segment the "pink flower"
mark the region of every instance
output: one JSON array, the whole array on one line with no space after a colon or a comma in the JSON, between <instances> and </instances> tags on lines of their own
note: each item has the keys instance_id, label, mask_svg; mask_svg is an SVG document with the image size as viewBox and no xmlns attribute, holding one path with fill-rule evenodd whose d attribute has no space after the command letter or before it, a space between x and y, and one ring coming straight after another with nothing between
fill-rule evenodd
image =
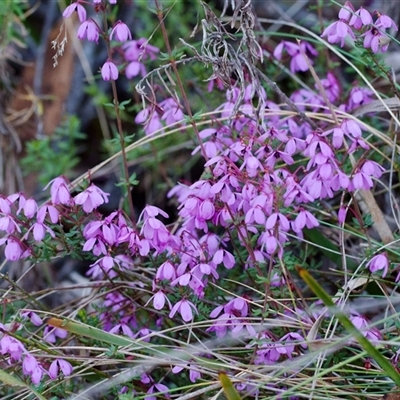
<instances>
[{"instance_id":1,"label":"pink flower","mask_svg":"<svg viewBox=\"0 0 400 400\"><path fill-rule=\"evenodd\" d=\"M29 219L34 217L38 209L38 207L36 202L34 199L30 198L31 199L26 200L23 205L22 207L25 215Z\"/></svg>"},{"instance_id":2,"label":"pink flower","mask_svg":"<svg viewBox=\"0 0 400 400\"><path fill-rule=\"evenodd\" d=\"M7 215L5 216L0 218L0 231L3 231L9 234L13 234L16 230L21 233L21 230L18 224L18 220L17 220L11 215Z\"/></svg>"},{"instance_id":3,"label":"pink flower","mask_svg":"<svg viewBox=\"0 0 400 400\"><path fill-rule=\"evenodd\" d=\"M188 364L184 366L176 366L172 368L172 373L176 374L181 372L184 368L187 369L189 369L189 378L192 383L195 383L197 379L199 379L201 378L201 374L200 373L196 368L197 368L195 364L194 364L192 368L191 364Z\"/></svg>"},{"instance_id":4,"label":"pink flower","mask_svg":"<svg viewBox=\"0 0 400 400\"><path fill-rule=\"evenodd\" d=\"M381 333L377 328L373 327L369 327L369 322L366 317L363 316L358 314L352 313L354 314L350 316L350 319L353 324L367 339L373 341L371 342L375 342L383 338Z\"/></svg>"},{"instance_id":5,"label":"pink flower","mask_svg":"<svg viewBox=\"0 0 400 400\"><path fill-rule=\"evenodd\" d=\"M44 329L43 334L43 339L50 343L54 343L57 341L57 337L61 338L62 339L66 338L68 335L68 331L65 330L60 328L54 328L50 326L46 326Z\"/></svg>"},{"instance_id":6,"label":"pink flower","mask_svg":"<svg viewBox=\"0 0 400 400\"><path fill-rule=\"evenodd\" d=\"M78 13L79 20L82 24L86 19L86 15L87 16L85 8L78 2L75 2L66 7L63 13L63 17L66 18L70 17L75 11Z\"/></svg>"},{"instance_id":7,"label":"pink flower","mask_svg":"<svg viewBox=\"0 0 400 400\"><path fill-rule=\"evenodd\" d=\"M292 228L295 232L299 232L303 230L305 226L309 229L311 229L317 226L319 226L319 222L318 221L309 211L302 209L301 209L295 220L291 223L292 227Z\"/></svg>"},{"instance_id":8,"label":"pink flower","mask_svg":"<svg viewBox=\"0 0 400 400\"><path fill-rule=\"evenodd\" d=\"M346 109L347 111L351 111L360 106L360 105L364 105L370 103L374 94L369 88L355 87L350 91L350 93L348 103Z\"/></svg>"},{"instance_id":9,"label":"pink flower","mask_svg":"<svg viewBox=\"0 0 400 400\"><path fill-rule=\"evenodd\" d=\"M22 356L22 354L26 352L26 350L22 343L19 340L12 337L6 334L4 334L2 338L0 340L0 352L2 355L9 354L11 358L12 361L20 360Z\"/></svg>"},{"instance_id":10,"label":"pink flower","mask_svg":"<svg viewBox=\"0 0 400 400\"><path fill-rule=\"evenodd\" d=\"M110 34L110 40L114 40L122 42L126 42L128 39L132 39L132 36L130 31L127 25L121 21L117 21L112 30Z\"/></svg>"},{"instance_id":11,"label":"pink flower","mask_svg":"<svg viewBox=\"0 0 400 400\"><path fill-rule=\"evenodd\" d=\"M98 42L99 36L99 32L98 28L96 24L93 20L90 19L83 22L78 29L77 34L78 38L82 40L86 38L87 40L92 41Z\"/></svg>"},{"instance_id":12,"label":"pink flower","mask_svg":"<svg viewBox=\"0 0 400 400\"><path fill-rule=\"evenodd\" d=\"M396 32L398 29L396 24L393 20L393 19L386 15L380 14L378 14L379 16L375 23L376 26L384 29L393 28Z\"/></svg>"},{"instance_id":13,"label":"pink flower","mask_svg":"<svg viewBox=\"0 0 400 400\"><path fill-rule=\"evenodd\" d=\"M39 315L32 311L24 311L20 313L23 318L29 318L32 323L36 326L40 326L43 324L43 320L41 319Z\"/></svg>"},{"instance_id":14,"label":"pink flower","mask_svg":"<svg viewBox=\"0 0 400 400\"><path fill-rule=\"evenodd\" d=\"M374 27L368 31L363 35L364 39L363 46L368 49L369 48L375 53L382 52L382 53L386 52L389 46L390 42L390 38L383 32Z\"/></svg>"},{"instance_id":15,"label":"pink flower","mask_svg":"<svg viewBox=\"0 0 400 400\"><path fill-rule=\"evenodd\" d=\"M286 344L283 346L277 346L276 349L280 354L284 354L288 356L288 358L291 358L295 350L296 342L302 342L304 343L300 343L300 347L307 348L307 344L305 343L304 342L305 341L303 337L299 334L294 332L284 335L280 340L280 342L282 342Z\"/></svg>"},{"instance_id":16,"label":"pink flower","mask_svg":"<svg viewBox=\"0 0 400 400\"><path fill-rule=\"evenodd\" d=\"M135 118L135 123L140 124L144 123L145 127L145 131L146 135L150 135L156 131L161 130L163 126L161 122L160 117L157 112L149 107L148 107L143 110L140 111Z\"/></svg>"},{"instance_id":17,"label":"pink flower","mask_svg":"<svg viewBox=\"0 0 400 400\"><path fill-rule=\"evenodd\" d=\"M56 379L59 374L60 369L64 376L69 376L73 373L73 368L71 364L67 361L63 359L57 359L52 362L48 371L49 375L51 379Z\"/></svg>"},{"instance_id":18,"label":"pink flower","mask_svg":"<svg viewBox=\"0 0 400 400\"><path fill-rule=\"evenodd\" d=\"M101 205L108 202L108 196L110 196L92 183L86 190L74 197L75 203L82 206L83 210L87 213L89 213L96 209Z\"/></svg>"},{"instance_id":19,"label":"pink flower","mask_svg":"<svg viewBox=\"0 0 400 400\"><path fill-rule=\"evenodd\" d=\"M350 37L355 40L355 36L352 30L346 22L342 20L340 20L333 23L326 28L320 37L327 37L328 43L336 43L340 42L340 46L343 47L345 40L348 35Z\"/></svg>"},{"instance_id":20,"label":"pink flower","mask_svg":"<svg viewBox=\"0 0 400 400\"><path fill-rule=\"evenodd\" d=\"M125 71L125 76L129 79L131 79L136 76L140 74L143 76L147 75L146 74L146 70L145 65L137 61L132 61L126 66Z\"/></svg>"},{"instance_id":21,"label":"pink flower","mask_svg":"<svg viewBox=\"0 0 400 400\"><path fill-rule=\"evenodd\" d=\"M360 9L355 12L352 16L350 20L349 25L354 27L354 28L358 30L365 26L369 25L373 23L373 20L371 15L367 10L362 7L360 7Z\"/></svg>"},{"instance_id":22,"label":"pink flower","mask_svg":"<svg viewBox=\"0 0 400 400\"><path fill-rule=\"evenodd\" d=\"M314 48L313 46L306 42L301 42L300 45L293 43L285 41L281 41L274 51L274 56L279 60L281 60L284 48L291 57L290 68L291 72L295 73L299 71L306 71L309 69L308 64L304 56L304 52L308 57L313 56L317 56L318 52ZM311 60L308 61L312 64Z\"/></svg>"},{"instance_id":23,"label":"pink flower","mask_svg":"<svg viewBox=\"0 0 400 400\"><path fill-rule=\"evenodd\" d=\"M51 183L51 187L50 191L52 199L52 203L55 205L61 204L65 205L69 205L71 200L71 197L69 189L67 184L64 178L62 177L58 177L54 179L43 189L45 190Z\"/></svg>"},{"instance_id":24,"label":"pink flower","mask_svg":"<svg viewBox=\"0 0 400 400\"><path fill-rule=\"evenodd\" d=\"M101 69L101 74L104 81L115 80L117 80L119 74L117 66L111 61L107 60L104 64Z\"/></svg>"},{"instance_id":25,"label":"pink flower","mask_svg":"<svg viewBox=\"0 0 400 400\"><path fill-rule=\"evenodd\" d=\"M349 21L355 11L353 5L348 1L346 1L344 5L341 8L338 14L339 19L347 21Z\"/></svg>"},{"instance_id":26,"label":"pink flower","mask_svg":"<svg viewBox=\"0 0 400 400\"><path fill-rule=\"evenodd\" d=\"M192 308L197 314L197 310L194 304L184 299L174 305L169 315L170 318L173 318L177 311L178 312L179 312L182 318L185 322L189 322L193 319L193 315Z\"/></svg>"},{"instance_id":27,"label":"pink flower","mask_svg":"<svg viewBox=\"0 0 400 400\"><path fill-rule=\"evenodd\" d=\"M223 263L224 267L228 269L229 269L233 268L235 264L235 260L233 255L229 252L228 251L223 249L219 249L214 255L213 258L213 262L217 265Z\"/></svg>"},{"instance_id":28,"label":"pink flower","mask_svg":"<svg viewBox=\"0 0 400 400\"><path fill-rule=\"evenodd\" d=\"M59 220L59 212L53 205L47 204L45 205L44 205L38 210L37 215L37 222L42 223L43 223L46 218L47 215L53 224L56 224Z\"/></svg>"},{"instance_id":29,"label":"pink flower","mask_svg":"<svg viewBox=\"0 0 400 400\"><path fill-rule=\"evenodd\" d=\"M22 364L23 370L24 375L30 375L33 383L37 386L39 384L42 378L44 370L41 366L33 356L29 354L27 354L24 359Z\"/></svg>"},{"instance_id":30,"label":"pink flower","mask_svg":"<svg viewBox=\"0 0 400 400\"><path fill-rule=\"evenodd\" d=\"M389 261L386 253L382 253L384 254L379 254L374 256L368 263L366 266L367 266L372 273L374 273L378 271L378 270L382 270L382 277L385 277L388 271L389 263Z\"/></svg>"},{"instance_id":31,"label":"pink flower","mask_svg":"<svg viewBox=\"0 0 400 400\"><path fill-rule=\"evenodd\" d=\"M16 261L22 258L27 258L30 254L30 252L28 248L18 239L12 236L8 236L10 237L0 239L0 245L6 243L5 252L5 258L10 261Z\"/></svg>"},{"instance_id":32,"label":"pink flower","mask_svg":"<svg viewBox=\"0 0 400 400\"><path fill-rule=\"evenodd\" d=\"M323 79L321 79L321 83L326 93L329 100L333 103L339 98L340 91L340 87L339 82L335 76L332 72L328 72L327 77Z\"/></svg>"},{"instance_id":33,"label":"pink flower","mask_svg":"<svg viewBox=\"0 0 400 400\"><path fill-rule=\"evenodd\" d=\"M131 338L134 338L135 335L133 333L130 327L124 323L120 324L118 324L108 331L111 333L119 335L125 335Z\"/></svg>"},{"instance_id":34,"label":"pink flower","mask_svg":"<svg viewBox=\"0 0 400 400\"><path fill-rule=\"evenodd\" d=\"M153 305L156 310L160 310L164 308L166 302L168 303L170 310L172 307L172 306L169 300L165 294L160 290L153 296Z\"/></svg>"},{"instance_id":35,"label":"pink flower","mask_svg":"<svg viewBox=\"0 0 400 400\"><path fill-rule=\"evenodd\" d=\"M158 269L156 275L156 279L161 280L173 280L176 278L176 274L175 269L172 263L168 260L167 259Z\"/></svg>"}]
</instances>

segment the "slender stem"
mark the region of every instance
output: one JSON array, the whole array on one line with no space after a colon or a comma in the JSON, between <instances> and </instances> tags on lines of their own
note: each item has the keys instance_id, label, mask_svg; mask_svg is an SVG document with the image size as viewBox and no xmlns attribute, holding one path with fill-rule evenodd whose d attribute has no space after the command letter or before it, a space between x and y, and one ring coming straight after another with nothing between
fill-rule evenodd
<instances>
[{"instance_id":1,"label":"slender stem","mask_svg":"<svg viewBox=\"0 0 400 400\"><path fill-rule=\"evenodd\" d=\"M125 181L126 192L128 203L129 211L129 215L132 223L135 228L136 224L133 202L131 194L131 185L129 179L129 175L128 166L125 148L124 133L123 134L122 123L120 113L118 93L115 81L111 80L111 84L114 102L114 108L116 115L117 128L121 150L122 161ZM103 11L103 20L104 28L106 33L104 37L106 43L108 56L109 60L112 60L112 51L110 42L108 34L108 29L106 13Z\"/></svg>"},{"instance_id":2,"label":"slender stem","mask_svg":"<svg viewBox=\"0 0 400 400\"><path fill-rule=\"evenodd\" d=\"M191 110L190 104L183 86L183 84L179 74L176 62L172 54L171 46L169 40L167 31L164 22L164 16L158 0L154 0L157 8L157 17L158 17L162 33L166 46L169 57L170 64L174 72L177 82L187 114L190 118L190 122L196 135L197 139L202 151L203 156L208 162L208 158L207 156L201 139L199 133L196 123L193 118L193 114Z\"/></svg>"}]
</instances>

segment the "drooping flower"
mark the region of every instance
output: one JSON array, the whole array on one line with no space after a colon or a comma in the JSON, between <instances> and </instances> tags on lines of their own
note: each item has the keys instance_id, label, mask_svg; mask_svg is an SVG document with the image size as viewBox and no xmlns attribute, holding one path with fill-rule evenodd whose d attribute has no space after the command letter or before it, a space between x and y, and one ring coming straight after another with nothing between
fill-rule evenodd
<instances>
[{"instance_id":1,"label":"drooping flower","mask_svg":"<svg viewBox=\"0 0 400 400\"><path fill-rule=\"evenodd\" d=\"M86 21L86 15L87 17L86 9L78 2L74 2L67 6L62 14L64 18L68 18L69 17L76 11L78 15L79 21L82 23Z\"/></svg>"},{"instance_id":2,"label":"drooping flower","mask_svg":"<svg viewBox=\"0 0 400 400\"><path fill-rule=\"evenodd\" d=\"M354 27L354 28L358 30L365 26L372 24L373 20L371 14L367 10L362 7L361 6L359 10L355 11L350 20L349 25Z\"/></svg>"},{"instance_id":3,"label":"drooping flower","mask_svg":"<svg viewBox=\"0 0 400 400\"><path fill-rule=\"evenodd\" d=\"M74 199L76 204L82 205L83 210L87 213L89 213L96 209L101 205L108 202L108 198L110 195L99 188L92 183L87 189L77 195Z\"/></svg>"},{"instance_id":4,"label":"drooping flower","mask_svg":"<svg viewBox=\"0 0 400 400\"><path fill-rule=\"evenodd\" d=\"M307 42L303 41L298 46L298 44L286 41L281 41L279 45L275 49L273 55L280 61L282 57L283 50L287 51L291 58L290 67L291 72L295 73L299 71L307 71L309 68L307 61L304 54L308 57L310 63L313 63L310 57L314 57L318 55L318 53L312 45Z\"/></svg>"},{"instance_id":5,"label":"drooping flower","mask_svg":"<svg viewBox=\"0 0 400 400\"><path fill-rule=\"evenodd\" d=\"M386 253L382 253L384 254L380 254L376 255L369 261L367 265L366 265L371 272L374 273L380 270L382 270L382 277L385 277L388 271L389 263L389 261Z\"/></svg>"},{"instance_id":6,"label":"drooping flower","mask_svg":"<svg viewBox=\"0 0 400 400\"><path fill-rule=\"evenodd\" d=\"M110 40L116 40L121 42L125 42L129 39L133 39L130 31L127 25L121 21L120 20L115 23L115 24L110 34Z\"/></svg>"},{"instance_id":7,"label":"drooping flower","mask_svg":"<svg viewBox=\"0 0 400 400\"><path fill-rule=\"evenodd\" d=\"M60 371L62 372L64 376L69 376L73 373L73 368L71 364L67 361L63 359L57 359L52 362L48 371L48 373L51 379L56 379L58 376Z\"/></svg>"},{"instance_id":8,"label":"drooping flower","mask_svg":"<svg viewBox=\"0 0 400 400\"><path fill-rule=\"evenodd\" d=\"M77 33L77 37L82 40L86 38L87 40L92 41L98 42L99 36L99 30L97 24L92 20L90 19L83 22L78 29Z\"/></svg>"},{"instance_id":9,"label":"drooping flower","mask_svg":"<svg viewBox=\"0 0 400 400\"><path fill-rule=\"evenodd\" d=\"M190 322L193 318L193 313L192 308L197 314L197 310L194 304L188 300L182 299L174 305L169 315L170 318L173 318L177 311L178 312L179 312L182 318L185 322Z\"/></svg>"},{"instance_id":10,"label":"drooping flower","mask_svg":"<svg viewBox=\"0 0 400 400\"><path fill-rule=\"evenodd\" d=\"M343 47L345 42L346 37L349 37L355 40L355 36L350 26L344 20L340 20L333 23L326 28L320 37L327 37L328 42L332 44L340 42L340 46Z\"/></svg>"},{"instance_id":11,"label":"drooping flower","mask_svg":"<svg viewBox=\"0 0 400 400\"><path fill-rule=\"evenodd\" d=\"M116 65L110 60L107 60L104 64L101 69L101 74L104 81L115 80L117 80L119 75L118 69Z\"/></svg>"}]
</instances>

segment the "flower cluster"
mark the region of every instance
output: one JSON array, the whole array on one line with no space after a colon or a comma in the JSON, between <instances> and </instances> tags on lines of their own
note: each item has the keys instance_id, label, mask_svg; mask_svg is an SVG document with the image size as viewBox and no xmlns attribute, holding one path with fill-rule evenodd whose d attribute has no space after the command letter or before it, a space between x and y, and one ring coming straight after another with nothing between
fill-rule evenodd
<instances>
[{"instance_id":1,"label":"flower cluster","mask_svg":"<svg viewBox=\"0 0 400 400\"><path fill-rule=\"evenodd\" d=\"M391 29L397 31L398 29L394 21L388 16L376 12L376 17L375 21L370 13L365 8L361 7L356 11L350 1L346 1L345 5L341 8L338 15L339 20L333 23L326 28L322 34L322 37L326 37L329 43L340 43L342 48L347 37L356 40L356 35L363 40L363 46L375 53L382 52L386 52L390 43L390 38L387 31Z\"/></svg>"},{"instance_id":2,"label":"flower cluster","mask_svg":"<svg viewBox=\"0 0 400 400\"><path fill-rule=\"evenodd\" d=\"M41 381L44 375L48 375L52 379L57 379L61 372L66 377L71 375L73 371L72 365L66 360L61 358L57 358L52 362L47 370L44 366L33 353L29 352L21 341L8 333L7 327L0 323L0 329L2 332L0 339L0 352L2 356L9 359L9 364L18 363L16 362L22 363L22 371L25 376L30 376L33 384L38 385ZM32 312L21 313L27 318L29 317L34 324L38 326L42 324L41 318L36 314Z\"/></svg>"},{"instance_id":3,"label":"flower cluster","mask_svg":"<svg viewBox=\"0 0 400 400\"><path fill-rule=\"evenodd\" d=\"M158 53L159 49L149 44L147 39L132 40L132 34L128 26L120 20L114 23L114 24L108 37L109 41L121 43L124 56L124 60L127 64L125 68L125 76L130 79L140 74L146 76L146 69L143 61L148 60L155 60ZM87 12L83 5L83 1L79 0L66 7L63 13L64 18L71 17L76 11L81 24L77 32L78 39L92 41L98 43L99 37L105 35L96 20L91 18L87 18ZM117 80L119 76L119 69L114 60L108 58L101 68L101 76L106 81ZM100 0L93 1L94 5L101 4ZM109 4L117 4L116 0L110 0ZM103 31L108 31L106 26Z\"/></svg>"},{"instance_id":4,"label":"flower cluster","mask_svg":"<svg viewBox=\"0 0 400 400\"><path fill-rule=\"evenodd\" d=\"M154 332L165 328L172 319L189 325L194 321L209 321L207 332L220 338L237 337L246 341L246 348L254 350L254 364L269 365L300 356L307 347L305 338L315 325L316 317L322 325L325 311L319 312L317 301L312 306L318 308L314 315L285 303L267 309L269 318L285 321L300 319L301 327L289 325L257 332L256 301L251 297L252 291L244 285L239 294L229 291L222 294L215 288L230 274L258 276L273 295L291 294L294 282L286 263L287 257L292 256L293 238L303 239L308 230L318 227L323 216L315 211L322 202L329 202L337 195L372 189L375 181L382 176L384 169L378 162L368 158L370 147L365 139L366 126L350 116L343 114L371 101L373 92L355 85L346 98L342 98L342 86L332 71L321 80L326 97L306 87L294 91L288 96L300 113L310 110L322 117L317 126L308 118L295 116L269 98L265 89L254 79L241 85L234 82L225 94L225 99L213 112L223 117L214 119L199 132L200 141L192 153L204 157L204 172L196 182L174 186L167 195L176 203L177 221L170 225L170 215L155 205L145 205L135 224L119 208L103 216L98 210L111 196L92 183L80 193L73 193L65 178L59 177L49 183L51 199L42 205L20 193L0 197L0 244L8 261L24 259L42 260L47 246L58 249L58 243L67 244L90 261L87 274L97 285L102 299L98 305L98 322L105 331L144 342L154 340ZM149 44L147 39L133 40L129 27L119 19L109 30L88 16L82 0L77 0L64 10L65 19L76 13L80 23L78 38L97 42L101 36L107 36L108 56L100 71L104 81L117 80L122 70L128 79L148 74L143 61L156 59L159 49ZM339 11L339 20L326 28L322 35L331 43L344 44L347 37L360 41L374 53L387 51L389 29L398 29L390 17L378 13L375 19L363 7L356 11L349 1ZM37 386L45 376L55 380L60 374L70 376L74 370L71 364L61 357L48 362L28 350L24 344L1 324L0 352L10 364L20 362L24 374ZM144 125L145 134L150 135L167 125L183 123L184 117L179 100L171 97L146 107L136 115L135 122ZM290 57L290 71L294 74L307 71L320 53L306 41L295 43L282 41L272 53L277 60L284 61L284 54ZM21 314L22 318L43 329L43 337L50 344L67 337L66 331L45 326L39 316L30 310ZM351 309L350 320L370 341L378 342L383 335L362 315ZM168 397L169 388L148 374L142 374L139 380L150 400L160 393ZM383 278L389 274L391 266L387 252L375 254L365 265L372 274L379 272ZM191 383L202 378L202 370L193 358L170 368L174 375L188 369ZM94 9L104 11L117 0L93 0ZM145 301L137 302L132 299L131 292L146 290ZM341 207L337 216L340 224L346 221L346 208ZM330 117L330 104L340 111L333 121ZM222 91L221 81L213 78L208 90L215 84ZM257 95L261 110L252 106ZM284 393L285 386L278 386L274 393ZM240 388L249 390L250 385L244 384ZM252 389L258 395L260 386ZM69 225L68 235L64 230L65 225ZM122 59L120 63L116 59L118 53ZM114 283L124 282L123 288ZM147 314L144 323L143 308Z\"/></svg>"}]
</instances>

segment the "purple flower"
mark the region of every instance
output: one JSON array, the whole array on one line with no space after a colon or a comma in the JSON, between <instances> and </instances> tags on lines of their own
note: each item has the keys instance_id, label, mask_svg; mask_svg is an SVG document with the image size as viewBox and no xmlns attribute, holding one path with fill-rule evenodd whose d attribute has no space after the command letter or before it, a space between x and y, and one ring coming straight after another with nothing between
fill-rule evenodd
<instances>
[{"instance_id":1,"label":"purple flower","mask_svg":"<svg viewBox=\"0 0 400 400\"><path fill-rule=\"evenodd\" d=\"M16 261L22 258L27 258L30 254L30 250L18 239L12 236L8 236L7 238L0 238L0 246L6 242L6 245L4 254L6 259L10 261Z\"/></svg>"},{"instance_id":2,"label":"purple flower","mask_svg":"<svg viewBox=\"0 0 400 400\"><path fill-rule=\"evenodd\" d=\"M170 312L169 317L173 318L177 311L178 312L179 312L182 318L185 322L190 322L193 318L193 313L192 308L197 314L197 310L194 304L189 301L182 299L177 303L175 304Z\"/></svg>"},{"instance_id":3,"label":"purple flower","mask_svg":"<svg viewBox=\"0 0 400 400\"><path fill-rule=\"evenodd\" d=\"M319 222L318 221L309 211L302 209L301 209L295 220L291 223L293 231L298 232L302 231L306 226L309 230L317 226L319 226Z\"/></svg>"},{"instance_id":4,"label":"purple flower","mask_svg":"<svg viewBox=\"0 0 400 400\"><path fill-rule=\"evenodd\" d=\"M387 51L390 43L390 38L382 31L374 27L368 31L364 35L363 33L364 39L363 46L366 48L371 48L372 52L377 53L380 51L383 53Z\"/></svg>"},{"instance_id":5,"label":"purple flower","mask_svg":"<svg viewBox=\"0 0 400 400\"><path fill-rule=\"evenodd\" d=\"M355 87L350 91L350 93L348 103L346 109L347 111L351 111L360 106L360 105L364 105L370 103L374 94L369 88Z\"/></svg>"},{"instance_id":6,"label":"purple flower","mask_svg":"<svg viewBox=\"0 0 400 400\"><path fill-rule=\"evenodd\" d=\"M56 224L59 220L59 212L53 205L47 204L45 205L44 205L38 210L37 215L37 222L42 223L43 223L46 218L47 215L53 224Z\"/></svg>"},{"instance_id":7,"label":"purple flower","mask_svg":"<svg viewBox=\"0 0 400 400\"><path fill-rule=\"evenodd\" d=\"M46 326L44 329L43 334L43 339L50 343L54 343L57 341L57 337L61 338L62 339L66 338L69 332L65 330L60 328L54 328L50 326Z\"/></svg>"},{"instance_id":8,"label":"purple flower","mask_svg":"<svg viewBox=\"0 0 400 400\"><path fill-rule=\"evenodd\" d=\"M330 102L332 103L336 102L339 97L340 91L340 87L339 82L335 76L332 72L328 72L327 77L323 79L321 79L321 83L324 89Z\"/></svg>"},{"instance_id":9,"label":"purple flower","mask_svg":"<svg viewBox=\"0 0 400 400\"><path fill-rule=\"evenodd\" d=\"M129 326L123 323L122 324L118 324L108 331L111 333L119 335L125 335L131 338L134 338L135 336Z\"/></svg>"},{"instance_id":10,"label":"purple flower","mask_svg":"<svg viewBox=\"0 0 400 400\"><path fill-rule=\"evenodd\" d=\"M176 274L175 269L172 263L168 260L167 259L158 269L156 275L156 279L161 280L168 280L172 281L172 280L176 279Z\"/></svg>"},{"instance_id":11,"label":"purple flower","mask_svg":"<svg viewBox=\"0 0 400 400\"><path fill-rule=\"evenodd\" d=\"M294 332L284 335L280 340L280 342L282 342L286 344L283 346L277 346L276 349L280 354L284 354L288 356L288 358L291 358L295 350L296 342L303 342L298 344L303 348L307 348L307 343L306 345L304 338L299 334Z\"/></svg>"},{"instance_id":12,"label":"purple flower","mask_svg":"<svg viewBox=\"0 0 400 400\"><path fill-rule=\"evenodd\" d=\"M349 21L355 11L353 5L348 1L346 1L344 5L341 8L338 14L339 19L347 21Z\"/></svg>"},{"instance_id":13,"label":"purple flower","mask_svg":"<svg viewBox=\"0 0 400 400\"><path fill-rule=\"evenodd\" d=\"M98 42L99 36L99 32L98 27L94 21L90 19L83 22L78 29L77 33L77 37L82 40L86 38L87 40L92 41Z\"/></svg>"},{"instance_id":14,"label":"purple flower","mask_svg":"<svg viewBox=\"0 0 400 400\"><path fill-rule=\"evenodd\" d=\"M354 28L358 30L365 26L369 25L373 23L373 20L371 15L367 10L362 7L360 7L360 9L356 11L355 12L352 16L350 20L349 25L354 27Z\"/></svg>"},{"instance_id":15,"label":"purple flower","mask_svg":"<svg viewBox=\"0 0 400 400\"><path fill-rule=\"evenodd\" d=\"M104 64L101 69L101 74L104 81L115 80L117 80L119 75L118 69L116 65L111 61L107 60Z\"/></svg>"},{"instance_id":16,"label":"purple flower","mask_svg":"<svg viewBox=\"0 0 400 400\"><path fill-rule=\"evenodd\" d=\"M169 305L170 310L172 307L172 306L169 300L165 294L160 290L153 296L153 305L156 310L160 310L164 308L166 301Z\"/></svg>"},{"instance_id":17,"label":"purple flower","mask_svg":"<svg viewBox=\"0 0 400 400\"><path fill-rule=\"evenodd\" d=\"M223 263L224 267L228 269L229 269L233 268L235 264L235 260L233 255L231 253L224 249L220 249L214 254L213 258L213 262L217 265Z\"/></svg>"},{"instance_id":18,"label":"purple flower","mask_svg":"<svg viewBox=\"0 0 400 400\"><path fill-rule=\"evenodd\" d=\"M340 20L333 23L326 28L320 37L327 37L328 42L332 44L340 42L340 46L343 47L345 40L347 36L352 37L350 38L355 39L355 35L349 25L344 20Z\"/></svg>"},{"instance_id":19,"label":"purple flower","mask_svg":"<svg viewBox=\"0 0 400 400\"><path fill-rule=\"evenodd\" d=\"M16 230L21 233L21 230L18 224L18 220L17 220L11 215L7 215L5 216L0 218L0 231L3 231L9 234L13 234Z\"/></svg>"},{"instance_id":20,"label":"purple flower","mask_svg":"<svg viewBox=\"0 0 400 400\"><path fill-rule=\"evenodd\" d=\"M379 16L375 23L376 26L380 28L388 29L392 28L396 31L398 30L397 26L393 20L389 16L381 14L379 14Z\"/></svg>"},{"instance_id":21,"label":"purple flower","mask_svg":"<svg viewBox=\"0 0 400 400\"><path fill-rule=\"evenodd\" d=\"M60 369L64 376L69 376L73 373L73 368L71 364L67 361L63 359L57 359L52 362L48 371L48 373L51 379L55 379L59 376Z\"/></svg>"},{"instance_id":22,"label":"purple flower","mask_svg":"<svg viewBox=\"0 0 400 400\"><path fill-rule=\"evenodd\" d=\"M75 11L78 13L78 17L80 22L82 23L86 20L86 16L87 16L85 8L78 2L75 2L66 7L63 13L63 17L66 18L70 17Z\"/></svg>"},{"instance_id":23,"label":"purple flower","mask_svg":"<svg viewBox=\"0 0 400 400\"><path fill-rule=\"evenodd\" d=\"M22 208L26 217L30 219L34 217L38 209L38 207L36 202L34 199L30 198L25 201L22 202L24 204L21 204L21 199L20 200L20 208Z\"/></svg>"},{"instance_id":24,"label":"purple flower","mask_svg":"<svg viewBox=\"0 0 400 400\"><path fill-rule=\"evenodd\" d=\"M67 184L64 178L60 176L52 180L44 189L45 190L50 185L52 186L51 187L50 191L52 199L52 203L55 205L61 204L65 205L69 205L71 201L71 197L69 189Z\"/></svg>"},{"instance_id":25,"label":"purple flower","mask_svg":"<svg viewBox=\"0 0 400 400\"><path fill-rule=\"evenodd\" d=\"M290 67L291 72L295 73L299 71L306 71L309 69L307 61L303 54L306 54L310 59L310 56L316 56L319 54L312 45L306 42L301 42L300 45L293 43L285 41L281 41L279 45L275 49L273 55L279 60L281 60L284 48L291 57L292 57ZM311 60L308 61L312 64Z\"/></svg>"},{"instance_id":26,"label":"purple flower","mask_svg":"<svg viewBox=\"0 0 400 400\"><path fill-rule=\"evenodd\" d=\"M83 210L87 213L89 213L96 209L101 205L108 202L108 196L110 196L92 183L88 188L74 198L76 204L82 205Z\"/></svg>"},{"instance_id":27,"label":"purple flower","mask_svg":"<svg viewBox=\"0 0 400 400\"><path fill-rule=\"evenodd\" d=\"M389 263L389 261L386 253L382 253L384 254L379 254L374 256L368 263L366 266L367 266L372 273L374 273L378 271L378 270L382 270L382 277L385 277L388 271Z\"/></svg>"},{"instance_id":28,"label":"purple flower","mask_svg":"<svg viewBox=\"0 0 400 400\"><path fill-rule=\"evenodd\" d=\"M191 366L191 364L187 364L184 366L178 365L172 368L172 373L176 374L181 372L184 368L187 369L189 369L189 378L192 383L195 383L197 379L199 379L202 377L201 376L200 372L196 369L196 365Z\"/></svg>"},{"instance_id":29,"label":"purple flower","mask_svg":"<svg viewBox=\"0 0 400 400\"><path fill-rule=\"evenodd\" d=\"M361 332L367 339L373 341L371 342L375 342L382 339L382 335L381 333L377 328L373 327L369 327L369 322L367 318L359 314L353 313L354 314L350 316L350 320L357 329L361 331Z\"/></svg>"},{"instance_id":30,"label":"purple flower","mask_svg":"<svg viewBox=\"0 0 400 400\"><path fill-rule=\"evenodd\" d=\"M128 39L132 39L132 36L130 31L127 25L121 21L117 21L112 30L110 34L110 40L114 40L122 42L126 42Z\"/></svg>"},{"instance_id":31,"label":"purple flower","mask_svg":"<svg viewBox=\"0 0 400 400\"><path fill-rule=\"evenodd\" d=\"M135 123L140 124L144 123L145 127L145 131L146 135L150 135L156 131L161 130L163 126L161 122L160 117L156 111L150 107L147 107L139 112L135 118Z\"/></svg>"},{"instance_id":32,"label":"purple flower","mask_svg":"<svg viewBox=\"0 0 400 400\"><path fill-rule=\"evenodd\" d=\"M36 326L40 326L43 324L43 320L34 312L32 311L24 311L20 313L23 318L29 318L32 323Z\"/></svg>"},{"instance_id":33,"label":"purple flower","mask_svg":"<svg viewBox=\"0 0 400 400\"><path fill-rule=\"evenodd\" d=\"M27 354L24 358L22 365L24 375L30 375L33 383L37 386L39 384L42 378L44 370L34 357L30 354Z\"/></svg>"},{"instance_id":34,"label":"purple flower","mask_svg":"<svg viewBox=\"0 0 400 400\"><path fill-rule=\"evenodd\" d=\"M26 350L22 343L19 340L12 337L6 334L4 334L2 338L0 340L0 352L2 355L9 354L11 358L12 361L20 360L22 356L22 354L26 352Z\"/></svg>"},{"instance_id":35,"label":"purple flower","mask_svg":"<svg viewBox=\"0 0 400 400\"><path fill-rule=\"evenodd\" d=\"M137 61L132 61L126 66L125 70L125 74L128 79L131 79L136 76L140 74L143 76L147 75L146 74L146 70L145 66L141 63Z\"/></svg>"}]
</instances>

